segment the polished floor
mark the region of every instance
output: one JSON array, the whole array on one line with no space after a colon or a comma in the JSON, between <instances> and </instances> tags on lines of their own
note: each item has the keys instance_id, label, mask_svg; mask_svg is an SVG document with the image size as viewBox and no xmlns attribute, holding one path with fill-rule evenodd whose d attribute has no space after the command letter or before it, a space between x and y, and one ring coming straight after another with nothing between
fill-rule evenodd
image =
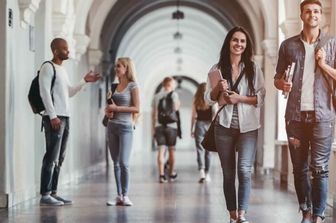
<instances>
[{"instance_id":1,"label":"polished floor","mask_svg":"<svg viewBox=\"0 0 336 223\"><path fill-rule=\"evenodd\" d=\"M178 180L173 183L159 184L155 166L155 154L151 152L147 154L138 153L133 155L131 170L132 176L129 196L134 203L133 207L106 206L106 200L115 197L115 190L114 179L111 165L107 170L103 168L99 171L89 175L76 184L62 185L59 193L75 202L72 206L54 207L40 207L38 203L39 197L6 210L0 210L0 223L8 223L80 223L167 223L227 223L228 219L222 189L222 179L220 167L216 154L213 155L212 176L212 182L205 184L199 184L194 151L185 151L177 151L177 162ZM300 217L295 195L273 182L271 175L253 177L253 186L249 211L247 216L251 223L300 223ZM326 223L336 222L336 218L332 218L332 210L328 207Z\"/></svg>"}]
</instances>

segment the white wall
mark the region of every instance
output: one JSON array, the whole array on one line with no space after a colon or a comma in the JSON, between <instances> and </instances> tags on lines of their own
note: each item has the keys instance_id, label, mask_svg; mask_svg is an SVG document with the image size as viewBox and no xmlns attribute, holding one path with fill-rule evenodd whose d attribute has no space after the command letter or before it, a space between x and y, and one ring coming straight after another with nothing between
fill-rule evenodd
<instances>
[{"instance_id":1,"label":"white wall","mask_svg":"<svg viewBox=\"0 0 336 223\"><path fill-rule=\"evenodd\" d=\"M0 144L0 207L11 206L23 201L34 197L39 194L40 176L40 171L45 148L44 133L40 132L41 120L40 116L32 114L27 98L30 83L43 61L52 59L49 45L52 38L52 0L41 1L37 12L31 16L30 25L35 28L35 50L29 50L29 27L24 29L21 25L20 13L18 1L7 1L7 7L5 1L1 1L1 21L6 22L7 8L12 8L14 13L14 27L10 28L2 22L0 26L0 38L6 47L7 51L0 51L0 70L1 80L0 101L1 127ZM70 136L68 144L68 150L60 178L60 185L77 179L90 171L99 163L104 160L104 150L105 146L104 137L104 129L100 122L102 114L98 106L98 83L91 86L89 85L71 100ZM68 60L64 64L69 74L71 83L77 83L89 69L87 55L83 55L79 61L74 59Z\"/></svg>"},{"instance_id":2,"label":"white wall","mask_svg":"<svg viewBox=\"0 0 336 223\"><path fill-rule=\"evenodd\" d=\"M6 142L5 138L6 120L6 88L7 84L6 71L6 44L0 51L0 58L0 80L1 78L0 85L0 124L0 207L6 205L7 201L5 194L6 194L7 188L5 179L7 170L6 165ZM4 21L0 23L0 39L3 44L5 42L7 33L6 28L8 22L7 17L8 10L6 6L6 1L0 1L0 21Z\"/></svg>"}]
</instances>

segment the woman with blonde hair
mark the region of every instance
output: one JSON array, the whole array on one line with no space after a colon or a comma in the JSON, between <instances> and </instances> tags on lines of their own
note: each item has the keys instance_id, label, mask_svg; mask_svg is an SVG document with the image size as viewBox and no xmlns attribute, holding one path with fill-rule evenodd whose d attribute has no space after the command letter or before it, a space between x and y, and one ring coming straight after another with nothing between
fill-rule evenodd
<instances>
[{"instance_id":1,"label":"woman with blonde hair","mask_svg":"<svg viewBox=\"0 0 336 223\"><path fill-rule=\"evenodd\" d=\"M206 83L201 83L198 87L196 92L194 96L192 107L191 130L191 135L195 140L196 147L197 153L197 160L199 173L200 177L199 179L199 183L203 183L206 181L210 181L209 169L210 167L210 152L205 150L201 144L205 134L210 125L212 118L212 107L208 105L204 99L204 95L206 88Z\"/></svg>"},{"instance_id":2,"label":"woman with blonde hair","mask_svg":"<svg viewBox=\"0 0 336 223\"><path fill-rule=\"evenodd\" d=\"M140 106L139 91L136 81L136 74L134 64L130 58L118 58L115 67L115 73L119 81L119 82L112 96L113 103L109 105L105 108L105 114L109 117L108 128L108 137L109 147L114 166L114 171L117 190L117 196L113 202L108 201L106 205L120 205L129 206L133 205L128 196L129 174L129 160L131 152L133 139L133 123L134 115L139 113Z\"/></svg>"}]
</instances>

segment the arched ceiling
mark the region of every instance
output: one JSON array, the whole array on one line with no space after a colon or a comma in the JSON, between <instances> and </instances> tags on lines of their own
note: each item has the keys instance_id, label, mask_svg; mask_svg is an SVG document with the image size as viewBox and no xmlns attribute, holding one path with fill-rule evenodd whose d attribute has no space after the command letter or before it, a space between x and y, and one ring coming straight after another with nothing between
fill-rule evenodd
<instances>
[{"instance_id":1,"label":"arched ceiling","mask_svg":"<svg viewBox=\"0 0 336 223\"><path fill-rule=\"evenodd\" d=\"M104 64L113 64L116 58L123 56L131 57L135 63L137 70L139 83L142 90L142 97L152 95L163 78L168 75L182 75L193 79L199 82L206 81L206 75L211 66L217 62L221 46L223 42L228 29L232 28L235 25L242 25L251 33L252 39L255 36L247 16L237 2L228 0L219 0L207 1L189 0L181 1L180 10L184 12L185 19L177 21L172 19L172 14L176 9L176 1L168 0L139 0L135 1L127 0L123 0L115 3L105 21L101 35L101 47L104 51ZM183 36L181 40L177 40L173 38L173 34L177 31L177 23L179 23L179 30ZM178 45L182 49L181 53L173 52ZM150 100L144 101L146 108Z\"/></svg>"},{"instance_id":2,"label":"arched ceiling","mask_svg":"<svg viewBox=\"0 0 336 223\"><path fill-rule=\"evenodd\" d=\"M178 21L171 19L171 15L177 8L170 5L147 14L138 20L126 33L119 46L117 53L117 57L127 56L133 59L137 69L139 82L146 90L154 83L158 83L167 75L186 75L198 81L205 81L207 72L212 65L217 62L220 49L227 31L221 24L209 15L194 8L186 7L181 8L185 15L185 19ZM177 31L177 23L179 23L179 29L183 36L181 40L177 40L173 38L173 34ZM175 47L180 47L182 53L174 53ZM182 60L181 64L177 60Z\"/></svg>"}]
</instances>

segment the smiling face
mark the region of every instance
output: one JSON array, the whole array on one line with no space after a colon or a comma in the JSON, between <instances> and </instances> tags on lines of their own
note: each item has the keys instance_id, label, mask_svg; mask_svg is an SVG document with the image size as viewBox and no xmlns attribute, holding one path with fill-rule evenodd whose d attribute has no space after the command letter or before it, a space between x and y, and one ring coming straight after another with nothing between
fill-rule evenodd
<instances>
[{"instance_id":1,"label":"smiling face","mask_svg":"<svg viewBox=\"0 0 336 223\"><path fill-rule=\"evenodd\" d=\"M116 73L116 75L119 79L120 78L126 75L127 70L126 66L122 64L120 60L118 60L114 68Z\"/></svg>"},{"instance_id":2,"label":"smiling face","mask_svg":"<svg viewBox=\"0 0 336 223\"><path fill-rule=\"evenodd\" d=\"M233 34L231 39L230 42L230 53L236 55L241 55L245 51L247 43L246 36L243 32L238 31Z\"/></svg>"},{"instance_id":3,"label":"smiling face","mask_svg":"<svg viewBox=\"0 0 336 223\"><path fill-rule=\"evenodd\" d=\"M317 4L307 4L303 6L302 11L300 16L302 21L303 21L305 27L314 28L318 27L321 20L322 15L322 11L321 6L320 6Z\"/></svg>"}]
</instances>

